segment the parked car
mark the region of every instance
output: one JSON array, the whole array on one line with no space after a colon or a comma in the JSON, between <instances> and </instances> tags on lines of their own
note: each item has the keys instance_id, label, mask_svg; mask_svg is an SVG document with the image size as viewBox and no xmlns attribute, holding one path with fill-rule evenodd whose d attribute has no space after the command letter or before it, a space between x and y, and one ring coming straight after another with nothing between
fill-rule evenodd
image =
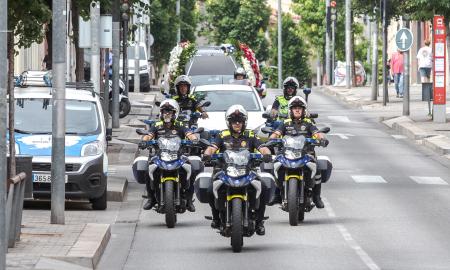
<instances>
[{"instance_id":1,"label":"parked car","mask_svg":"<svg viewBox=\"0 0 450 270\"><path fill-rule=\"evenodd\" d=\"M103 210L107 208L107 179L108 163L106 135L106 128L100 98L92 91L75 89L67 87L65 104L66 110L65 163L66 176L65 181L66 199L76 200L81 199L88 199L95 210ZM36 87L30 86L25 88L15 87L15 127L16 154L32 156L32 166L33 198L50 198L51 192L52 111L52 92L50 87Z\"/></svg>"}]
</instances>

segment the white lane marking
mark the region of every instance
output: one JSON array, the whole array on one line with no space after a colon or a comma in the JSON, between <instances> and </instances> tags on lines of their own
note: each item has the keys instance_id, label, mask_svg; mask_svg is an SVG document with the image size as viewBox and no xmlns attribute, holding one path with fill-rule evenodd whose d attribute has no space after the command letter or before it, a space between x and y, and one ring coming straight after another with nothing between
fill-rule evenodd
<instances>
[{"instance_id":1,"label":"white lane marking","mask_svg":"<svg viewBox=\"0 0 450 270\"><path fill-rule=\"evenodd\" d=\"M328 116L328 119L333 120L339 122L343 122L348 123L353 122L346 116Z\"/></svg>"},{"instance_id":2,"label":"white lane marking","mask_svg":"<svg viewBox=\"0 0 450 270\"><path fill-rule=\"evenodd\" d=\"M350 136L351 137L355 136L355 135L347 133L331 133L327 135L330 136L338 136L342 139L344 139L348 140Z\"/></svg>"},{"instance_id":3,"label":"white lane marking","mask_svg":"<svg viewBox=\"0 0 450 270\"><path fill-rule=\"evenodd\" d=\"M358 183L387 183L383 178L383 177L375 175L352 175L353 180Z\"/></svg>"},{"instance_id":4,"label":"white lane marking","mask_svg":"<svg viewBox=\"0 0 450 270\"><path fill-rule=\"evenodd\" d=\"M330 204L326 198L322 197L328 216L334 220L337 228L349 247L353 249L355 252L370 270L380 270L380 268L373 260L356 241L345 227L345 226L335 220L336 219L336 215Z\"/></svg>"},{"instance_id":5,"label":"white lane marking","mask_svg":"<svg viewBox=\"0 0 450 270\"><path fill-rule=\"evenodd\" d=\"M407 139L407 136L401 135L391 135L392 137L398 140L403 139Z\"/></svg>"},{"instance_id":6,"label":"white lane marking","mask_svg":"<svg viewBox=\"0 0 450 270\"><path fill-rule=\"evenodd\" d=\"M409 177L417 183L420 184L439 185L448 185L448 183L441 178L439 177L427 177L415 176L411 176Z\"/></svg>"}]
</instances>

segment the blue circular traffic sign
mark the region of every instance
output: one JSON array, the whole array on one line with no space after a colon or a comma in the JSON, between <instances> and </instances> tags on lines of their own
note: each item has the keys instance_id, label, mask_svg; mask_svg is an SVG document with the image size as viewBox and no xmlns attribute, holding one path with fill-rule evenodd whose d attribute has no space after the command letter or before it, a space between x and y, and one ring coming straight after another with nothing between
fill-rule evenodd
<instances>
[{"instance_id":1,"label":"blue circular traffic sign","mask_svg":"<svg viewBox=\"0 0 450 270\"><path fill-rule=\"evenodd\" d=\"M408 29L406 28L402 28L396 33L395 38L397 48L401 51L407 51L411 48L413 41L413 36L412 32Z\"/></svg>"}]
</instances>

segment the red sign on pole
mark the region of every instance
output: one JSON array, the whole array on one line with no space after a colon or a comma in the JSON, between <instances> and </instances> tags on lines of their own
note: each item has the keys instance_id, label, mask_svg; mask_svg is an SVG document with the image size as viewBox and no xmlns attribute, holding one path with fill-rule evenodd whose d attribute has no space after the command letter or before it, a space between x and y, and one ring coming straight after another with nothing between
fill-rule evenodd
<instances>
[{"instance_id":1,"label":"red sign on pole","mask_svg":"<svg viewBox=\"0 0 450 270\"><path fill-rule=\"evenodd\" d=\"M434 104L445 105L446 103L446 34L445 21L443 16L439 16L435 15L434 18L434 24L433 28L434 32L433 51L434 57L434 91L433 102Z\"/></svg>"}]
</instances>

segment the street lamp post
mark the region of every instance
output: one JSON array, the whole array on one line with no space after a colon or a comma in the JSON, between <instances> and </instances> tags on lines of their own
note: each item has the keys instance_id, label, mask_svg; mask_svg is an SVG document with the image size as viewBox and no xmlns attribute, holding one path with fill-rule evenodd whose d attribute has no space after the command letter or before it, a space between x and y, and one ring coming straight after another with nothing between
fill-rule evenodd
<instances>
[{"instance_id":1,"label":"street lamp post","mask_svg":"<svg viewBox=\"0 0 450 270\"><path fill-rule=\"evenodd\" d=\"M122 12L123 30L123 37L122 41L123 45L123 80L125 85L124 94L124 95L128 96L129 89L128 68L128 59L127 55L128 43L128 33L129 7L128 0L123 0L123 3L121 7Z\"/></svg>"},{"instance_id":2,"label":"street lamp post","mask_svg":"<svg viewBox=\"0 0 450 270\"><path fill-rule=\"evenodd\" d=\"M7 65L3 64L0 67L0 269L6 269L6 256L7 248L6 225L6 188L7 170L6 166L7 162L6 153L6 118L7 112L6 108L7 80ZM0 0L0 63L7 63L7 19L8 15L7 0Z\"/></svg>"},{"instance_id":3,"label":"street lamp post","mask_svg":"<svg viewBox=\"0 0 450 270\"><path fill-rule=\"evenodd\" d=\"M351 24L351 0L345 0L346 19L345 28L345 43L346 51L345 49L346 55L346 88L351 88L351 73L352 75L351 68L352 65L351 60L351 31L352 33Z\"/></svg>"},{"instance_id":4,"label":"street lamp post","mask_svg":"<svg viewBox=\"0 0 450 270\"><path fill-rule=\"evenodd\" d=\"M282 89L282 11L281 0L278 0L278 88L281 89Z\"/></svg>"},{"instance_id":5,"label":"street lamp post","mask_svg":"<svg viewBox=\"0 0 450 270\"><path fill-rule=\"evenodd\" d=\"M112 41L113 66L112 75L112 86L113 90L112 95L112 128L120 128L119 113L119 75L120 63L119 65L120 57L120 10L119 8L120 4L120 0L113 0L113 11L112 9L113 14Z\"/></svg>"}]
</instances>

